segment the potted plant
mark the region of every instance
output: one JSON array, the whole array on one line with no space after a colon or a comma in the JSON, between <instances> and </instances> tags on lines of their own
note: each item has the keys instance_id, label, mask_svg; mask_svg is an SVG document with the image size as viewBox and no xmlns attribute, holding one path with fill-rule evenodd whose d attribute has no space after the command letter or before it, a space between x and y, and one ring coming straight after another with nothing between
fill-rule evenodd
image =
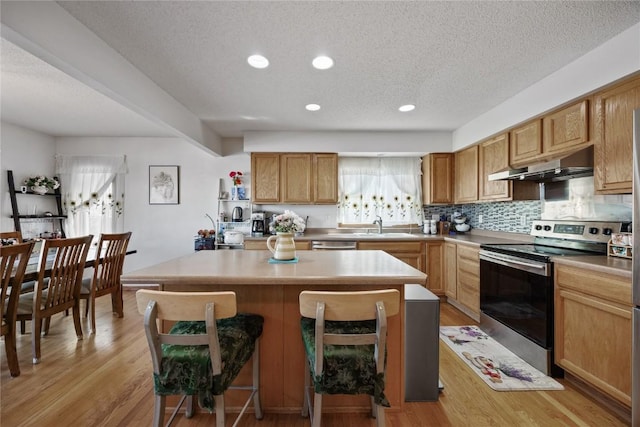
<instances>
[{"instance_id":1,"label":"potted plant","mask_svg":"<svg viewBox=\"0 0 640 427\"><path fill-rule=\"evenodd\" d=\"M295 233L302 233L305 229L305 221L299 216L290 210L286 210L283 214L278 215L274 217L270 229L276 232L277 236L270 236L267 240L267 248L272 252L274 260L293 260L296 258L295 243L293 238ZM275 247L271 244L275 238Z\"/></svg>"},{"instance_id":2,"label":"potted plant","mask_svg":"<svg viewBox=\"0 0 640 427\"><path fill-rule=\"evenodd\" d=\"M31 189L34 193L42 195L47 193L50 190L54 190L60 187L60 184L56 177L51 178L44 176L35 176L33 177L29 177L24 180L24 185Z\"/></svg>"}]
</instances>

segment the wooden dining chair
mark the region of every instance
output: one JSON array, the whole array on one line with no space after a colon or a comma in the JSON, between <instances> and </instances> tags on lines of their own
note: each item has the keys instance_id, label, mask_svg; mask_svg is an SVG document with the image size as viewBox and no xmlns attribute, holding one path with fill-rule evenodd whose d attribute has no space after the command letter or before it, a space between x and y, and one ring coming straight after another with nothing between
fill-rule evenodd
<instances>
[{"instance_id":1,"label":"wooden dining chair","mask_svg":"<svg viewBox=\"0 0 640 427\"><path fill-rule=\"evenodd\" d=\"M131 231L126 233L108 234L102 234L99 241L96 253L96 260L94 266L93 276L89 278L83 279L79 298L86 301L85 312L85 316L90 316L90 331L96 334L95 307L95 299L102 296L111 295L112 305L112 310L118 317L123 318L123 308L122 289L120 278L129 241L131 236Z\"/></svg>"},{"instance_id":2,"label":"wooden dining chair","mask_svg":"<svg viewBox=\"0 0 640 427\"><path fill-rule=\"evenodd\" d=\"M385 420L383 406L390 406L384 394L387 321L387 317L395 315L399 312L400 294L397 289L348 292L302 291L299 296L301 319L302 338L306 355L304 397L302 416L310 415L312 427L321 427L322 394L367 394L371 396L372 414L376 419L377 427L383 427ZM311 398L311 388L314 389L313 406Z\"/></svg>"},{"instance_id":3,"label":"wooden dining chair","mask_svg":"<svg viewBox=\"0 0 640 427\"><path fill-rule=\"evenodd\" d=\"M16 322L17 308L19 292L12 292L11 288L19 289L19 286L23 279L25 271L34 243L30 242L4 246L0 247L0 278L1 282L0 305L1 323L0 335L5 336L5 350L11 376L16 377L20 375L16 344Z\"/></svg>"},{"instance_id":4,"label":"wooden dining chair","mask_svg":"<svg viewBox=\"0 0 640 427\"><path fill-rule=\"evenodd\" d=\"M93 236L89 235L83 237L60 239L47 239L43 241L38 278L33 292L21 293L19 297L17 316L17 321L31 320L33 364L39 363L41 355L41 335L44 321L44 333L48 334L51 316L57 313L72 309L74 325L78 339L83 339L80 319L79 296L83 273L88 252ZM48 262L49 254L54 254L52 264ZM50 268L50 274L44 274Z\"/></svg>"},{"instance_id":5,"label":"wooden dining chair","mask_svg":"<svg viewBox=\"0 0 640 427\"><path fill-rule=\"evenodd\" d=\"M11 231L7 232L0 232L0 240L7 240L11 239L17 241L17 243L23 243L23 240L21 231Z\"/></svg>"},{"instance_id":6,"label":"wooden dining chair","mask_svg":"<svg viewBox=\"0 0 640 427\"><path fill-rule=\"evenodd\" d=\"M144 317L144 325L151 354L153 369L155 400L153 427L164 426L165 395L183 395L168 423L172 422L183 403L187 400L186 416L190 418L194 414L193 397L197 395L200 406L209 410L215 409L217 427L225 427L225 413L224 392L229 389L249 390L249 395L233 425L237 425L253 398L256 419L262 419L263 415L259 391L260 364L259 357L259 339L262 333L264 318L258 314L236 313L236 296L234 292L178 292L139 290L136 294L138 310ZM231 385L242 368L253 357L251 386ZM169 333L158 332L157 321L176 321Z\"/></svg>"}]
</instances>

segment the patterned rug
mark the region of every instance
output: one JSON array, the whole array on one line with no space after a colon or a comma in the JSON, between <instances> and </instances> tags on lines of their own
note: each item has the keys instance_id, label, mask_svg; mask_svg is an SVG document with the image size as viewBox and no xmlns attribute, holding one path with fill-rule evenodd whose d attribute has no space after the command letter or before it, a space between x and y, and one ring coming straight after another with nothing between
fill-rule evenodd
<instances>
[{"instance_id":1,"label":"patterned rug","mask_svg":"<svg viewBox=\"0 0 640 427\"><path fill-rule=\"evenodd\" d=\"M539 371L512 353L506 348L475 326L449 326L440 328L440 338L445 343L478 375L493 389L499 391L534 390L564 390L563 386L555 380Z\"/></svg>"}]
</instances>

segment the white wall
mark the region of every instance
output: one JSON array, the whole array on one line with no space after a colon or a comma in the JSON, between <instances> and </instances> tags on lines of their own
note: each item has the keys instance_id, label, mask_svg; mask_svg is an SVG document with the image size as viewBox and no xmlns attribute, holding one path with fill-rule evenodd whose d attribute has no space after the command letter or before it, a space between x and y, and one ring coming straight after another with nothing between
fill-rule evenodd
<instances>
[{"instance_id":1,"label":"white wall","mask_svg":"<svg viewBox=\"0 0 640 427\"><path fill-rule=\"evenodd\" d=\"M11 231L15 229L11 215L11 206L7 182L7 170L13 170L15 184L17 188L22 185L22 181L29 176L41 175L54 176L55 160L55 139L48 135L5 122L0 122L0 164L1 168L0 181L1 200L0 213L0 231ZM40 214L46 211L55 211L55 199L51 197L33 195L17 196L19 210L20 214L30 214L34 209ZM51 231L50 223L29 224L29 227L45 227L47 231ZM28 223L23 223L24 227Z\"/></svg>"},{"instance_id":2,"label":"white wall","mask_svg":"<svg viewBox=\"0 0 640 427\"><path fill-rule=\"evenodd\" d=\"M227 174L232 170L250 171L250 156L245 153L238 153L223 157L216 157L179 138L66 138L56 138L57 152L61 154L78 155L126 155L128 170L126 178L124 228L133 232L130 247L139 252L126 258L125 271L130 271L191 253L194 249L193 238L200 228L212 228L211 222L204 214L208 214L215 219L217 212L217 201L220 179L224 179L227 186L231 181ZM176 205L148 205L148 165L180 165L180 203Z\"/></svg>"},{"instance_id":3,"label":"white wall","mask_svg":"<svg viewBox=\"0 0 640 427\"><path fill-rule=\"evenodd\" d=\"M503 103L462 126L453 132L453 151L458 150L551 109L595 90L609 83L640 70L640 22L580 58L516 95Z\"/></svg>"},{"instance_id":4,"label":"white wall","mask_svg":"<svg viewBox=\"0 0 640 427\"><path fill-rule=\"evenodd\" d=\"M262 132L254 131L245 133L244 140L244 152L263 152L267 151L284 152L335 152L344 155L352 155L356 154L360 156L376 155L380 153L391 153L398 156L421 155L431 152L447 152L452 151L451 132L378 132L374 131L364 132Z\"/></svg>"}]
</instances>

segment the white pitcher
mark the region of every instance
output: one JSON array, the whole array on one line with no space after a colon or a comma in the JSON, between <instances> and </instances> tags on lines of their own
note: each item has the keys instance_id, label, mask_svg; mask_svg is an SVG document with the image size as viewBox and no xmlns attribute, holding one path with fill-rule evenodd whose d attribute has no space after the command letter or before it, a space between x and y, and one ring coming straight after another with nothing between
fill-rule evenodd
<instances>
[{"instance_id":1,"label":"white pitcher","mask_svg":"<svg viewBox=\"0 0 640 427\"><path fill-rule=\"evenodd\" d=\"M279 260L292 260L296 257L294 237L293 233L278 232L274 237L274 235L270 236L267 240L267 247L272 253L274 259ZM271 244L275 238L275 247Z\"/></svg>"}]
</instances>

